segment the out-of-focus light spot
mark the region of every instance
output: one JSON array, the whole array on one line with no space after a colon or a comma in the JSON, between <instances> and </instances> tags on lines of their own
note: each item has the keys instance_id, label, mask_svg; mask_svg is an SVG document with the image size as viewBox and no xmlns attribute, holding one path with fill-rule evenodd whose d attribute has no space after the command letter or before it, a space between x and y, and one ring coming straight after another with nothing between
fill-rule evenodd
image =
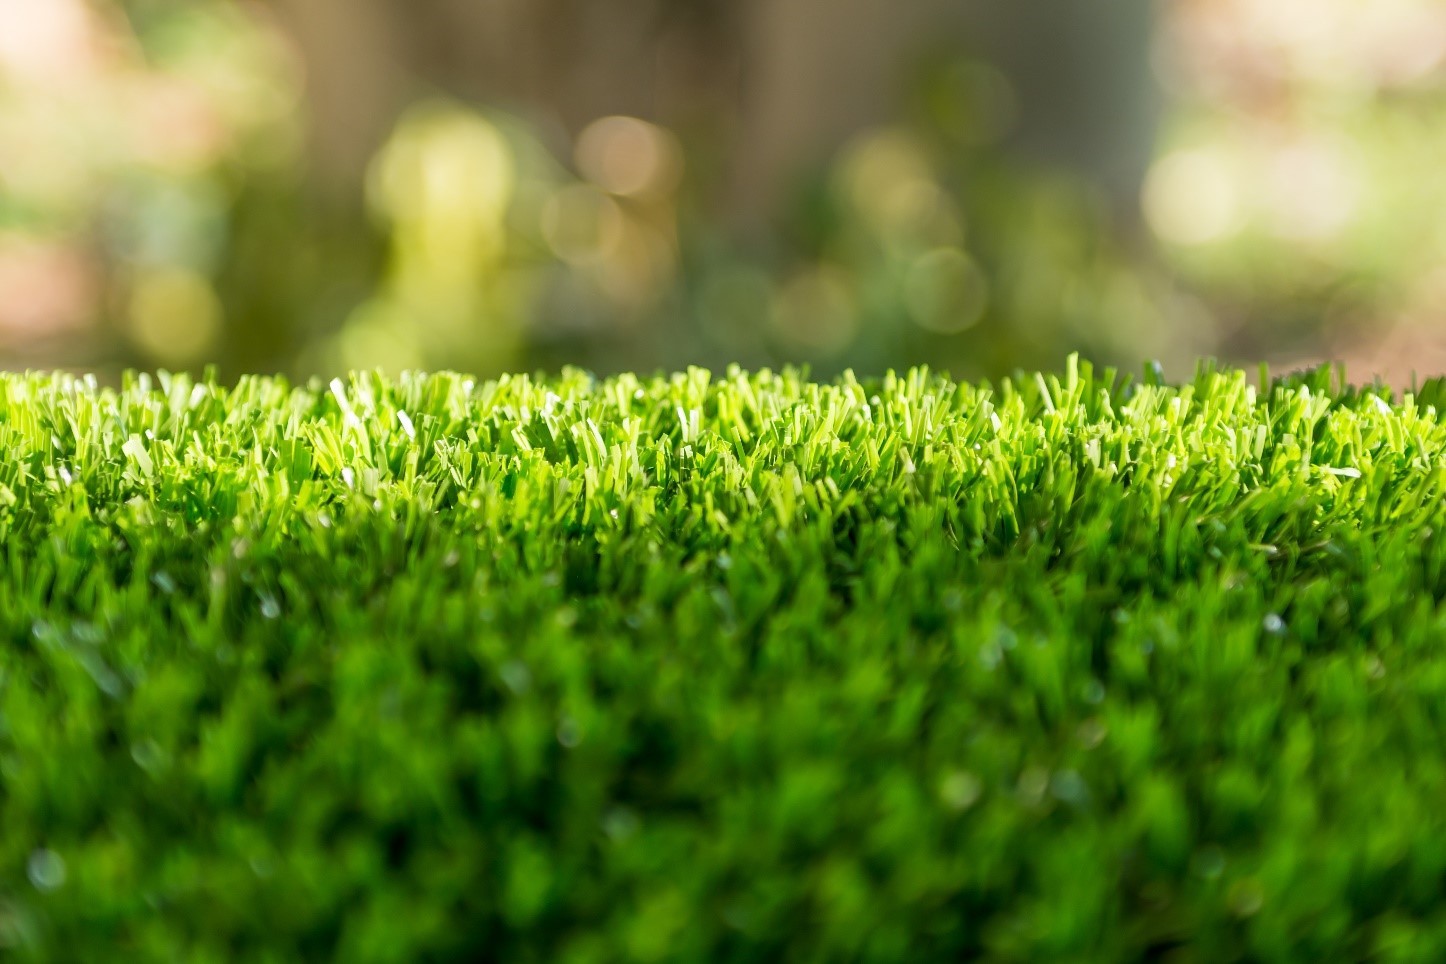
<instances>
[{"instance_id":1,"label":"out-of-focus light spot","mask_svg":"<svg viewBox=\"0 0 1446 964\"><path fill-rule=\"evenodd\" d=\"M983 784L975 775L967 771L955 771L945 774L939 785L939 795L945 806L952 810L961 812L968 809L976 803L982 794Z\"/></svg>"},{"instance_id":2,"label":"out-of-focus light spot","mask_svg":"<svg viewBox=\"0 0 1446 964\"><path fill-rule=\"evenodd\" d=\"M97 56L97 23L89 5L79 0L0 0L0 72L19 79L39 83L65 83L83 77L94 66Z\"/></svg>"},{"instance_id":3,"label":"out-of-focus light spot","mask_svg":"<svg viewBox=\"0 0 1446 964\"><path fill-rule=\"evenodd\" d=\"M268 133L275 134L275 128L267 125L279 122L289 127L293 116L303 103L305 66L302 54L271 9L231 5L217 11L218 17L207 39L211 43L197 43L194 59L188 60L186 67L236 122L249 127L265 127ZM206 57L218 44L224 47L226 57Z\"/></svg>"},{"instance_id":4,"label":"out-of-focus light spot","mask_svg":"<svg viewBox=\"0 0 1446 964\"><path fill-rule=\"evenodd\" d=\"M926 329L945 334L961 332L978 324L988 304L988 281L982 271L966 253L956 248L939 248L925 254L912 264L906 275L904 296L912 319Z\"/></svg>"},{"instance_id":5,"label":"out-of-focus light spot","mask_svg":"<svg viewBox=\"0 0 1446 964\"><path fill-rule=\"evenodd\" d=\"M107 152L99 149L89 154L70 148L67 139L71 134L67 117L41 98L18 97L5 103L0 114L0 174L6 194L77 220L93 207L98 163L107 160Z\"/></svg>"},{"instance_id":6,"label":"out-of-focus light spot","mask_svg":"<svg viewBox=\"0 0 1446 964\"><path fill-rule=\"evenodd\" d=\"M1227 0L1215 2L1179 4L1168 25L1181 61L1181 74L1198 92L1246 103L1259 95L1261 82L1286 83L1363 98L1380 86L1416 84L1429 77L1446 59L1446 12L1436 0L1378 0L1368 4L1329 0Z\"/></svg>"},{"instance_id":7,"label":"out-of-focus light spot","mask_svg":"<svg viewBox=\"0 0 1446 964\"><path fill-rule=\"evenodd\" d=\"M637 118L625 116L609 116L595 121L584 129L577 140L575 156L579 171L590 181L610 193L622 196L665 196L676 187L682 171L682 153L673 135L660 127Z\"/></svg>"},{"instance_id":8,"label":"out-of-focus light spot","mask_svg":"<svg viewBox=\"0 0 1446 964\"><path fill-rule=\"evenodd\" d=\"M848 346L857 334L859 322L853 295L845 275L841 270L828 266L818 266L796 275L777 292L773 301L772 321L776 330L785 340L798 347L825 355L836 354Z\"/></svg>"},{"instance_id":9,"label":"out-of-focus light spot","mask_svg":"<svg viewBox=\"0 0 1446 964\"><path fill-rule=\"evenodd\" d=\"M141 158L159 167L182 174L199 172L216 162L227 146L228 130L204 92L194 85L173 79L157 79L145 85L138 99L138 118L142 131L136 142Z\"/></svg>"},{"instance_id":10,"label":"out-of-focus light spot","mask_svg":"<svg viewBox=\"0 0 1446 964\"><path fill-rule=\"evenodd\" d=\"M1143 190L1143 207L1147 221L1158 236L1167 241L1184 245L1204 244L1224 239L1242 227L1243 216L1241 200L1228 160L1216 153L1202 149L1178 151L1168 155L1155 164L1148 176Z\"/></svg>"},{"instance_id":11,"label":"out-of-focus light spot","mask_svg":"<svg viewBox=\"0 0 1446 964\"><path fill-rule=\"evenodd\" d=\"M515 183L514 159L503 135L487 120L466 110L428 103L408 112L373 166L368 185L369 199L374 208L394 222L428 223L443 235L497 234Z\"/></svg>"},{"instance_id":12,"label":"out-of-focus light spot","mask_svg":"<svg viewBox=\"0 0 1446 964\"><path fill-rule=\"evenodd\" d=\"M164 364L185 364L197 361L215 345L222 326L222 306L206 279L191 271L173 268L161 268L142 272L133 283L127 320L129 333L134 343L149 356Z\"/></svg>"},{"instance_id":13,"label":"out-of-focus light spot","mask_svg":"<svg viewBox=\"0 0 1446 964\"><path fill-rule=\"evenodd\" d=\"M1259 912L1264 905L1265 899L1265 892L1263 887L1255 877L1244 877L1231 884L1226 893L1226 903L1232 913L1241 918L1248 918Z\"/></svg>"},{"instance_id":14,"label":"out-of-focus light spot","mask_svg":"<svg viewBox=\"0 0 1446 964\"><path fill-rule=\"evenodd\" d=\"M1438 2L1400 9L1399 4L1381 3L1371 7L1389 7L1389 12L1381 11L1354 35L1361 48L1362 67L1385 82L1402 86L1431 81L1432 75L1446 63L1446 11Z\"/></svg>"},{"instance_id":15,"label":"out-of-focus light spot","mask_svg":"<svg viewBox=\"0 0 1446 964\"><path fill-rule=\"evenodd\" d=\"M359 307L346 322L338 336L335 351L340 367L350 370L382 370L391 374L422 367L422 361L417 336L407 320L383 302L370 302Z\"/></svg>"},{"instance_id":16,"label":"out-of-focus light spot","mask_svg":"<svg viewBox=\"0 0 1446 964\"><path fill-rule=\"evenodd\" d=\"M59 854L51 850L42 848L32 851L27 861L27 875L33 885L39 890L49 892L57 889L65 883L67 876L66 863Z\"/></svg>"},{"instance_id":17,"label":"out-of-focus light spot","mask_svg":"<svg viewBox=\"0 0 1446 964\"><path fill-rule=\"evenodd\" d=\"M636 306L646 302L658 293L671 275L674 263L674 252L668 240L647 224L626 220L617 242L604 259L597 263L599 285L614 302Z\"/></svg>"},{"instance_id":18,"label":"out-of-focus light spot","mask_svg":"<svg viewBox=\"0 0 1446 964\"><path fill-rule=\"evenodd\" d=\"M93 319L99 294L96 271L75 249L56 244L37 242L22 238L0 238L0 334L15 340L44 336L84 327Z\"/></svg>"},{"instance_id":19,"label":"out-of-focus light spot","mask_svg":"<svg viewBox=\"0 0 1446 964\"><path fill-rule=\"evenodd\" d=\"M866 134L848 149L840 166L840 184L848 201L875 230L887 236L896 237L909 234L935 214L944 200L922 146L913 138L900 131L884 130Z\"/></svg>"},{"instance_id":20,"label":"out-of-focus light spot","mask_svg":"<svg viewBox=\"0 0 1446 964\"><path fill-rule=\"evenodd\" d=\"M964 226L955 201L936 181L917 179L902 183L881 200L879 225L893 238L918 244L948 246L962 244L964 237Z\"/></svg>"},{"instance_id":21,"label":"out-of-focus light spot","mask_svg":"<svg viewBox=\"0 0 1446 964\"><path fill-rule=\"evenodd\" d=\"M1250 2L1243 4L1240 27L1256 37L1270 40L1287 47L1314 47L1319 50L1324 48L1344 17L1345 11L1340 4L1322 3L1317 0L1268 0L1268 2Z\"/></svg>"},{"instance_id":22,"label":"out-of-focus light spot","mask_svg":"<svg viewBox=\"0 0 1446 964\"><path fill-rule=\"evenodd\" d=\"M548 200L542 210L542 234L548 244L559 257L572 264L594 263L614 252L622 241L626 229L624 217L616 202L606 194L591 185L573 184L556 191Z\"/></svg>"},{"instance_id":23,"label":"out-of-focus light spot","mask_svg":"<svg viewBox=\"0 0 1446 964\"><path fill-rule=\"evenodd\" d=\"M1271 162L1270 178L1271 188L1267 203L1271 232L1285 239L1310 241L1328 239L1339 234L1350 225L1358 207L1360 188L1358 181L1340 152L1321 145L1298 143L1278 152Z\"/></svg>"},{"instance_id":24,"label":"out-of-focus light spot","mask_svg":"<svg viewBox=\"0 0 1446 964\"><path fill-rule=\"evenodd\" d=\"M134 265L155 267L182 265L204 274L214 270L223 254L226 238L228 196L215 179L193 177L189 178L144 178L131 186L121 217L108 227L110 244L118 257Z\"/></svg>"},{"instance_id":25,"label":"out-of-focus light spot","mask_svg":"<svg viewBox=\"0 0 1446 964\"><path fill-rule=\"evenodd\" d=\"M509 236L507 221L516 184L516 161L511 144L496 125L474 112L453 105L433 103L409 111L371 169L368 187L372 207L391 223L390 261L383 289L348 322L328 352L345 368L381 368L392 372L468 352L469 364L492 369L505 367L516 344L516 329L503 319L510 288L498 283Z\"/></svg>"},{"instance_id":26,"label":"out-of-focus light spot","mask_svg":"<svg viewBox=\"0 0 1446 964\"><path fill-rule=\"evenodd\" d=\"M945 75L941 96L948 97L953 108L941 119L943 126L965 143L979 145L993 143L1008 133L1016 121L1018 112L1017 96L1010 81L1000 70L989 64L966 60L951 64Z\"/></svg>"}]
</instances>

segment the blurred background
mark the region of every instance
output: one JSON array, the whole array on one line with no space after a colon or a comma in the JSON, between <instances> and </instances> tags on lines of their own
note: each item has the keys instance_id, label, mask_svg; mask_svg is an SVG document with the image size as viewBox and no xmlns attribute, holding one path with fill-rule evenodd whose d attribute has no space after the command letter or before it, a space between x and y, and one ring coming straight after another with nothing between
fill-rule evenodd
<instances>
[{"instance_id":1,"label":"blurred background","mask_svg":"<svg viewBox=\"0 0 1446 964\"><path fill-rule=\"evenodd\" d=\"M1343 358L1353 379L1446 371L1446 2L1432 0L688 0L0 0L0 366L87 369L111 378L124 367L325 375L347 368L456 368L484 374L578 364L598 372L807 363L817 375L926 363L964 378L1058 364L1068 351L1133 368L1150 358L1183 375L1201 355L1290 366Z\"/></svg>"}]
</instances>

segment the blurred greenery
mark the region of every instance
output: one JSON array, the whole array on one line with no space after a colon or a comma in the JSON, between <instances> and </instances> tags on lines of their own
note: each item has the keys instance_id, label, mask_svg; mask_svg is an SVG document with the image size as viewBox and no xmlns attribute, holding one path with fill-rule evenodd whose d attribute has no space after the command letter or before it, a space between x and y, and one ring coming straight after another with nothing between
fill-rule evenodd
<instances>
[{"instance_id":1,"label":"blurred greenery","mask_svg":"<svg viewBox=\"0 0 1446 964\"><path fill-rule=\"evenodd\" d=\"M1171 103L1138 210L1122 210L1080 171L1024 158L1010 141L1022 110L1013 80L961 43L916 56L892 120L863 122L842 149L797 177L762 235L732 228L708 124L673 130L636 116L601 116L570 137L539 116L414 85L359 187L318 185L306 63L282 22L257 3L0 2L0 364L114 370L127 366L312 374L359 368L459 368L484 374L576 363L599 371L805 362L822 374L930 363L964 377L1053 364L1070 349L1116 364L1158 357L1177 369L1201 354L1282 358L1368 353L1393 326L1431 330L1446 293L1446 188L1434 172L1446 145L1446 14L1426 0L1361 5L1329 0L1300 9L1263 0L1179 0L1165 5L1154 61Z\"/></svg>"}]
</instances>

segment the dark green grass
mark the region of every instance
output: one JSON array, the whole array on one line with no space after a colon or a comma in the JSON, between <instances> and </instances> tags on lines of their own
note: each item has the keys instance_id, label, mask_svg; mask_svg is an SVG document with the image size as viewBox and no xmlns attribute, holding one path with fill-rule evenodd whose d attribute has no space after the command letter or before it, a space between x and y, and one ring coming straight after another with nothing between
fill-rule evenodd
<instances>
[{"instance_id":1,"label":"dark green grass","mask_svg":"<svg viewBox=\"0 0 1446 964\"><path fill-rule=\"evenodd\" d=\"M1066 375L962 386L927 374L815 385L792 373L472 383L457 375L355 378L305 390L252 378L231 389L179 379L135 380L117 393L58 376L0 376L0 953L19 961L509 961L1403 960L1446 958L1446 549L1446 439L1435 382L1408 396L1342 387L1326 369L1252 389L1241 372L1206 370L1177 388L1071 365Z\"/></svg>"}]
</instances>

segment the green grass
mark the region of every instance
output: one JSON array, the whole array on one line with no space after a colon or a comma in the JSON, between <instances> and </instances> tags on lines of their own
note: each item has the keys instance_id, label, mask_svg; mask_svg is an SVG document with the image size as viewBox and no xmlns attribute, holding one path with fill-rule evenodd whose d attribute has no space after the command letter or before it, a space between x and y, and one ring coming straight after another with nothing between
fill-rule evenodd
<instances>
[{"instance_id":1,"label":"green grass","mask_svg":"<svg viewBox=\"0 0 1446 964\"><path fill-rule=\"evenodd\" d=\"M1439 960L1446 956L1446 557L1446 433L1438 381L1406 396L1344 386L1325 368L1252 388L1243 373L1206 368L1182 387L1131 380L1072 361L1066 373L970 387L924 373L815 385L794 372L473 382L457 375L355 378L305 389L256 378L234 386L137 377L116 393L60 376L0 376L0 953L19 961L792 961Z\"/></svg>"}]
</instances>

